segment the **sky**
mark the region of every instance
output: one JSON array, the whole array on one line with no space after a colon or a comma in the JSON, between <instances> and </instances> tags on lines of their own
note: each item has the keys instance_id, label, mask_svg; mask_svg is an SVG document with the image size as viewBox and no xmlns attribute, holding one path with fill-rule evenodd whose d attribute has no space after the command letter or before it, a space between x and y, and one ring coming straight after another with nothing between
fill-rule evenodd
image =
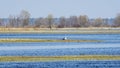
<instances>
[{"instance_id":1,"label":"sky","mask_svg":"<svg viewBox=\"0 0 120 68\"><path fill-rule=\"evenodd\" d=\"M86 15L90 18L95 18L99 17L106 18L112 18L116 16L118 12L119 14L120 12L120 0L0 0L0 18L6 18L10 16L8 15L15 15L15 16L19 15L22 10L24 10L28 11L31 15L32 18L41 17L47 17L48 14L53 14L53 17L59 17L63 16L67 17L76 15L77 16L82 15Z\"/></svg>"}]
</instances>

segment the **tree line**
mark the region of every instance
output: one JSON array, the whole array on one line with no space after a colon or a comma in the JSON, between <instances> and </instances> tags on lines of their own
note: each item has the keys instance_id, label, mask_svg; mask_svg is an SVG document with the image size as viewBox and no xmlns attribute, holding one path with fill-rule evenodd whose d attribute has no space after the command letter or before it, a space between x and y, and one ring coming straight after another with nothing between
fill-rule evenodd
<instances>
[{"instance_id":1,"label":"tree line","mask_svg":"<svg viewBox=\"0 0 120 68\"><path fill-rule=\"evenodd\" d=\"M88 19L90 18L86 15L75 16L71 16L67 18L63 16L62 16L59 18L54 18L52 14L49 14L47 17L43 18L44 17L36 18L32 18L30 17L30 13L28 11L24 10L22 10L20 14L17 16L10 15L7 22L5 22L1 17L0 20L0 27L4 27L17 28L30 28L28 27L32 28L30 27L35 28L51 28L49 29L54 28L70 28L75 27L73 28L86 27L120 27L120 14L117 14L117 15L111 23L109 23L109 19L99 18L101 17L94 19Z\"/></svg>"}]
</instances>

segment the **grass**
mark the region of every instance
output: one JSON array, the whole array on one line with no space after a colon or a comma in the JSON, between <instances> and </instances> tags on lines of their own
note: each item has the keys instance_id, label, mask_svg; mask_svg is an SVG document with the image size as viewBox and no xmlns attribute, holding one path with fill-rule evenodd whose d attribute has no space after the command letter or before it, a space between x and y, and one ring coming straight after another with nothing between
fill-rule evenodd
<instances>
[{"instance_id":1,"label":"grass","mask_svg":"<svg viewBox=\"0 0 120 68\"><path fill-rule=\"evenodd\" d=\"M44 34L42 33L46 34L50 33L48 34L66 34L64 33L71 34L117 34L115 33L120 34L120 28L116 28L104 27L99 28L101 27L93 28L89 28L91 27L87 28L52 28L51 30L48 28L0 28L0 33L40 33Z\"/></svg>"},{"instance_id":2,"label":"grass","mask_svg":"<svg viewBox=\"0 0 120 68\"><path fill-rule=\"evenodd\" d=\"M95 40L54 40L42 39L0 39L0 42L101 42L103 41Z\"/></svg>"},{"instance_id":3,"label":"grass","mask_svg":"<svg viewBox=\"0 0 120 68\"><path fill-rule=\"evenodd\" d=\"M85 60L89 60L87 61L94 60L120 60L120 56L116 56L102 55L83 55L79 56L0 56L0 62L29 62L30 60L30 62L34 61L32 62L37 61L43 62L48 61L72 61Z\"/></svg>"}]
</instances>

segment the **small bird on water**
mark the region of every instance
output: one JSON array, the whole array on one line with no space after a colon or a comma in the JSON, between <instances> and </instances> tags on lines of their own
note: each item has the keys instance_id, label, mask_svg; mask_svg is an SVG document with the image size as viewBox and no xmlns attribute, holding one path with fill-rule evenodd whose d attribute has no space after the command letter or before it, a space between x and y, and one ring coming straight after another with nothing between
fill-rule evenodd
<instances>
[{"instance_id":1,"label":"small bird on water","mask_svg":"<svg viewBox=\"0 0 120 68\"><path fill-rule=\"evenodd\" d=\"M67 40L67 37L64 37L63 40Z\"/></svg>"}]
</instances>

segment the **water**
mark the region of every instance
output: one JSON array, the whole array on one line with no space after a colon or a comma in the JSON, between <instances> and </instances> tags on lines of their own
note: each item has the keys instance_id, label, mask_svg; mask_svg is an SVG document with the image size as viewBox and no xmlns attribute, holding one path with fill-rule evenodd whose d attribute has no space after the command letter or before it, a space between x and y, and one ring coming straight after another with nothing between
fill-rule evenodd
<instances>
[{"instance_id":1,"label":"water","mask_svg":"<svg viewBox=\"0 0 120 68\"><path fill-rule=\"evenodd\" d=\"M60 62L62 61L58 62L60 61L56 62L0 62L0 68L120 68L120 61L116 61L118 60L114 61L67 61L63 62L65 61Z\"/></svg>"},{"instance_id":2,"label":"water","mask_svg":"<svg viewBox=\"0 0 120 68\"><path fill-rule=\"evenodd\" d=\"M120 34L36 34L32 33L34 34L0 34L0 38L25 38L30 39L28 38L35 39L62 39L63 37L67 37L68 39L83 40L100 40L104 42L79 42L81 43L75 42L61 42L63 43L54 42L50 43L52 42L33 42L15 43L9 43L11 42L5 43L0 43L0 56L56 56L73 55L120 55ZM120 68L120 62L119 60L115 60L97 61L92 60L94 61L65 61L47 62L0 62L0 68Z\"/></svg>"},{"instance_id":3,"label":"water","mask_svg":"<svg viewBox=\"0 0 120 68\"><path fill-rule=\"evenodd\" d=\"M120 55L120 47L119 43L114 44L112 43L113 44L109 43L55 43L57 42L53 43L49 43L51 42L45 43L34 43L36 42L32 43L33 42L29 43L25 42L27 43L1 43L0 46L1 44L0 49L0 55L3 56L55 56L70 55Z\"/></svg>"},{"instance_id":4,"label":"water","mask_svg":"<svg viewBox=\"0 0 120 68\"><path fill-rule=\"evenodd\" d=\"M73 48L59 49L21 49L17 50L19 49L13 50L0 50L0 55L3 56L57 56L72 55L120 55L120 47L118 48L119 47L115 48Z\"/></svg>"},{"instance_id":5,"label":"water","mask_svg":"<svg viewBox=\"0 0 120 68\"><path fill-rule=\"evenodd\" d=\"M111 42L120 43L120 34L34 34L36 33L28 34L21 34L23 33L18 34L14 34L10 33L11 34L0 34L0 38L22 38L35 39L63 39L65 37L69 38L67 39L81 40L101 40L105 42Z\"/></svg>"}]
</instances>

